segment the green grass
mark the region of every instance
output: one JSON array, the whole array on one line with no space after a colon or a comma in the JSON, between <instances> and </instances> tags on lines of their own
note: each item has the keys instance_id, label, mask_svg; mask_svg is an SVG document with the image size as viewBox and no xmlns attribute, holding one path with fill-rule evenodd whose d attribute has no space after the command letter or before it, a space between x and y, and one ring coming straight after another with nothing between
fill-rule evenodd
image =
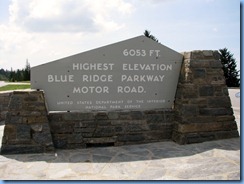
<instances>
[{"instance_id":1,"label":"green grass","mask_svg":"<svg viewBox=\"0 0 244 184\"><path fill-rule=\"evenodd\" d=\"M12 84L11 85L7 85L2 87L0 87L0 91L4 91L17 90L26 89L30 89L30 87L31 89L30 84L26 85L22 85Z\"/></svg>"}]
</instances>

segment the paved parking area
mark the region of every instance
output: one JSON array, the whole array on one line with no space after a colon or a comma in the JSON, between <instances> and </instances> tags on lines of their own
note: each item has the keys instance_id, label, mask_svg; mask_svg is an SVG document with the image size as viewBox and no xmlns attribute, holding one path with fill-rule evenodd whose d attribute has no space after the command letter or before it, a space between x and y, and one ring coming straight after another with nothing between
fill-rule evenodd
<instances>
[{"instance_id":1,"label":"paved parking area","mask_svg":"<svg viewBox=\"0 0 244 184\"><path fill-rule=\"evenodd\" d=\"M240 142L239 138L207 142L201 144L179 145L173 142L164 142L136 145L116 147L96 148L69 150L59 150L54 154L28 154L0 156L0 178L3 180L240 180L240 149L239 151Z\"/></svg>"}]
</instances>

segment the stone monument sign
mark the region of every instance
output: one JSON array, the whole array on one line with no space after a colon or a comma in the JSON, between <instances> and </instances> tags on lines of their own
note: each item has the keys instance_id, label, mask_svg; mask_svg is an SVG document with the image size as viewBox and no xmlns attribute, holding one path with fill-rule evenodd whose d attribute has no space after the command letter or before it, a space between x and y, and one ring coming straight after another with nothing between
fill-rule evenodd
<instances>
[{"instance_id":1,"label":"stone monument sign","mask_svg":"<svg viewBox=\"0 0 244 184\"><path fill-rule=\"evenodd\" d=\"M40 91L16 91L9 94L0 95L0 114L6 114L4 132L1 150L1 154L32 153L39 153L53 151L57 149L85 148L96 146L115 146L146 143L172 140L180 144L196 143L214 140L238 137L239 134L227 88L218 51L207 50L186 52L180 54L144 36L134 38L82 53L45 64L31 68L31 87Z\"/></svg>"},{"instance_id":2,"label":"stone monument sign","mask_svg":"<svg viewBox=\"0 0 244 184\"><path fill-rule=\"evenodd\" d=\"M146 110L162 108L171 108L173 104L182 62L183 56L167 47L144 36L140 36L99 48L61 59L31 68L31 85L33 89L37 89L44 90L49 111L89 111L96 110L100 111L117 110L132 110Z\"/></svg>"}]
</instances>

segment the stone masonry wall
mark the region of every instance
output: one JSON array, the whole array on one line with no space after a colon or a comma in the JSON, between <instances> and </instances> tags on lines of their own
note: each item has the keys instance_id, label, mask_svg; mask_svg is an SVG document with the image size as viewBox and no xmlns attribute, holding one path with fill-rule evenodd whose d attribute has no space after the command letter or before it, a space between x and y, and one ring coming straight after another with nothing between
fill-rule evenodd
<instances>
[{"instance_id":1,"label":"stone masonry wall","mask_svg":"<svg viewBox=\"0 0 244 184\"><path fill-rule=\"evenodd\" d=\"M176 122L172 136L174 141L178 142L180 144L185 144L194 143L218 139L237 137L239 136L232 108L227 86L226 85L221 63L219 59L218 51L194 51L184 53L184 58L179 79L175 101L175 108Z\"/></svg>"},{"instance_id":2,"label":"stone masonry wall","mask_svg":"<svg viewBox=\"0 0 244 184\"><path fill-rule=\"evenodd\" d=\"M4 135L2 141L1 154L30 153L37 153L53 151L54 150L52 138L50 132L49 124L47 116L47 112L43 92L39 91L32 91L28 92L14 91L11 96L6 117L4 131Z\"/></svg>"},{"instance_id":3,"label":"stone masonry wall","mask_svg":"<svg viewBox=\"0 0 244 184\"><path fill-rule=\"evenodd\" d=\"M73 112L55 113L50 113L49 118L50 126L55 148L80 148L92 146L105 145L115 145L115 146L127 144L135 144L171 140L174 117L174 111L165 109L167 110L147 111L115 112L101 112L77 113Z\"/></svg>"},{"instance_id":4,"label":"stone masonry wall","mask_svg":"<svg viewBox=\"0 0 244 184\"><path fill-rule=\"evenodd\" d=\"M8 92L4 93L0 93L0 122L4 121L6 116L6 114L8 110L8 106L10 99L10 98L12 94L12 92Z\"/></svg>"}]
</instances>

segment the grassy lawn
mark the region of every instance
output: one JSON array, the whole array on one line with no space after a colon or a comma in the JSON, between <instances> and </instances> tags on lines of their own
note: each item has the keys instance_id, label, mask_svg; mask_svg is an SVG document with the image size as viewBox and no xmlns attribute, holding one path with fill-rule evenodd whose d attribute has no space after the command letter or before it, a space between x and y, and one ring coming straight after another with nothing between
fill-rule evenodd
<instances>
[{"instance_id":1,"label":"grassy lawn","mask_svg":"<svg viewBox=\"0 0 244 184\"><path fill-rule=\"evenodd\" d=\"M1 87L0 86L0 91L4 91L17 90L26 89L30 89L30 84L26 85L10 84L12 85L8 85Z\"/></svg>"}]
</instances>

